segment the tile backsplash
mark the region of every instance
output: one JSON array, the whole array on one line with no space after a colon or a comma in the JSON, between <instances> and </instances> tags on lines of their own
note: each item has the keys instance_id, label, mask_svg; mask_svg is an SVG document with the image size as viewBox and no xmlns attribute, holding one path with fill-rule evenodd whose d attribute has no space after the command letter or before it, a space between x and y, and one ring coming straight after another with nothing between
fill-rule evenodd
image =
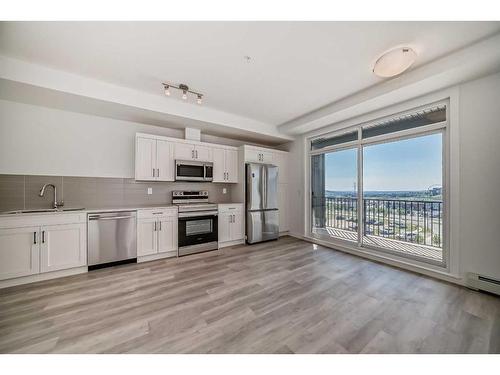
<instances>
[{"instance_id":1,"label":"tile backsplash","mask_svg":"<svg viewBox=\"0 0 500 375\"><path fill-rule=\"evenodd\" d=\"M51 188L46 189L44 197L39 197L40 188L47 183L53 184L57 187L58 201L64 200L64 207L78 207L93 208L128 205L158 204L171 203L171 191L176 190L209 190L209 199L214 202L221 203L231 202L231 195L233 184L206 183L164 182L137 182L133 179L89 177L18 175L10 175L0 174L0 211L20 209L50 208L53 200L53 192ZM152 195L147 194L148 187L152 187ZM222 193L223 188L227 188L227 194Z\"/></svg>"}]
</instances>

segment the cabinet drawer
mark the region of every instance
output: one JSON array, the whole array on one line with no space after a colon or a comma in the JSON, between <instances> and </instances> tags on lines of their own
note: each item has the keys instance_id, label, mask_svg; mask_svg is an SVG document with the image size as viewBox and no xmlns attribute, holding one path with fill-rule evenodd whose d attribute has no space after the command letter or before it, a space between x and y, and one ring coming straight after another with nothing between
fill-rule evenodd
<instances>
[{"instance_id":1,"label":"cabinet drawer","mask_svg":"<svg viewBox=\"0 0 500 375\"><path fill-rule=\"evenodd\" d=\"M221 213L227 213L242 212L243 210L243 204L219 204L218 207L218 211Z\"/></svg>"},{"instance_id":2,"label":"cabinet drawer","mask_svg":"<svg viewBox=\"0 0 500 375\"><path fill-rule=\"evenodd\" d=\"M137 211L137 217L140 218L152 218L177 217L177 207L169 207L169 208L147 209L142 209Z\"/></svg>"}]
</instances>

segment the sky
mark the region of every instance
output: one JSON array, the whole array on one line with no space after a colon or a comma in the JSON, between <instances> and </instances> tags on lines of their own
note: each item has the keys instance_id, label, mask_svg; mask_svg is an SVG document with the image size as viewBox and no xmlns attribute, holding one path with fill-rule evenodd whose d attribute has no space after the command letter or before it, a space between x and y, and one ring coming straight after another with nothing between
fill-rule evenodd
<instances>
[{"instance_id":1,"label":"sky","mask_svg":"<svg viewBox=\"0 0 500 375\"><path fill-rule=\"evenodd\" d=\"M442 134L434 134L416 138L364 147L363 154L364 191L385 191L426 190L431 186L442 185ZM357 181L357 149L350 149L326 154L325 160L326 170L326 190L349 191L354 191L354 185Z\"/></svg>"}]
</instances>

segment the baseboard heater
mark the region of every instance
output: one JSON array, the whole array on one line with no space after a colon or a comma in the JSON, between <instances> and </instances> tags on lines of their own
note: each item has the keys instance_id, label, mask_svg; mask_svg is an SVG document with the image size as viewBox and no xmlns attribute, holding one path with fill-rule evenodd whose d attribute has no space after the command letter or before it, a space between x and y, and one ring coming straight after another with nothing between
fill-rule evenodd
<instances>
[{"instance_id":1,"label":"baseboard heater","mask_svg":"<svg viewBox=\"0 0 500 375\"><path fill-rule=\"evenodd\" d=\"M485 276L474 273L467 273L467 286L473 289L485 291L499 295L500 295L500 280Z\"/></svg>"}]
</instances>

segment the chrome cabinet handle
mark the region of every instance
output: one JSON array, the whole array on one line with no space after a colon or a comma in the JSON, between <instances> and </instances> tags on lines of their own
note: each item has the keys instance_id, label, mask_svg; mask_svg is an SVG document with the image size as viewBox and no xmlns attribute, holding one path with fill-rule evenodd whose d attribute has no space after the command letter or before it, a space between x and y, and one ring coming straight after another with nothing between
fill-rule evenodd
<instances>
[{"instance_id":1,"label":"chrome cabinet handle","mask_svg":"<svg viewBox=\"0 0 500 375\"><path fill-rule=\"evenodd\" d=\"M158 167L157 172L157 177L160 177L160 170Z\"/></svg>"},{"instance_id":2,"label":"chrome cabinet handle","mask_svg":"<svg viewBox=\"0 0 500 375\"><path fill-rule=\"evenodd\" d=\"M198 159L198 152L199 151L195 150L196 154L196 159Z\"/></svg>"},{"instance_id":3,"label":"chrome cabinet handle","mask_svg":"<svg viewBox=\"0 0 500 375\"><path fill-rule=\"evenodd\" d=\"M154 225L154 231L157 231L157 223L155 220Z\"/></svg>"},{"instance_id":4,"label":"chrome cabinet handle","mask_svg":"<svg viewBox=\"0 0 500 375\"><path fill-rule=\"evenodd\" d=\"M42 243L45 243L45 231L42 231Z\"/></svg>"},{"instance_id":5,"label":"chrome cabinet handle","mask_svg":"<svg viewBox=\"0 0 500 375\"><path fill-rule=\"evenodd\" d=\"M158 222L159 226L159 231L161 231L162 230L161 225L161 221Z\"/></svg>"},{"instance_id":6,"label":"chrome cabinet handle","mask_svg":"<svg viewBox=\"0 0 500 375\"><path fill-rule=\"evenodd\" d=\"M33 244L37 244L37 233L36 230L33 234Z\"/></svg>"},{"instance_id":7,"label":"chrome cabinet handle","mask_svg":"<svg viewBox=\"0 0 500 375\"><path fill-rule=\"evenodd\" d=\"M155 170L153 167L152 172L152 177L155 177Z\"/></svg>"}]
</instances>

